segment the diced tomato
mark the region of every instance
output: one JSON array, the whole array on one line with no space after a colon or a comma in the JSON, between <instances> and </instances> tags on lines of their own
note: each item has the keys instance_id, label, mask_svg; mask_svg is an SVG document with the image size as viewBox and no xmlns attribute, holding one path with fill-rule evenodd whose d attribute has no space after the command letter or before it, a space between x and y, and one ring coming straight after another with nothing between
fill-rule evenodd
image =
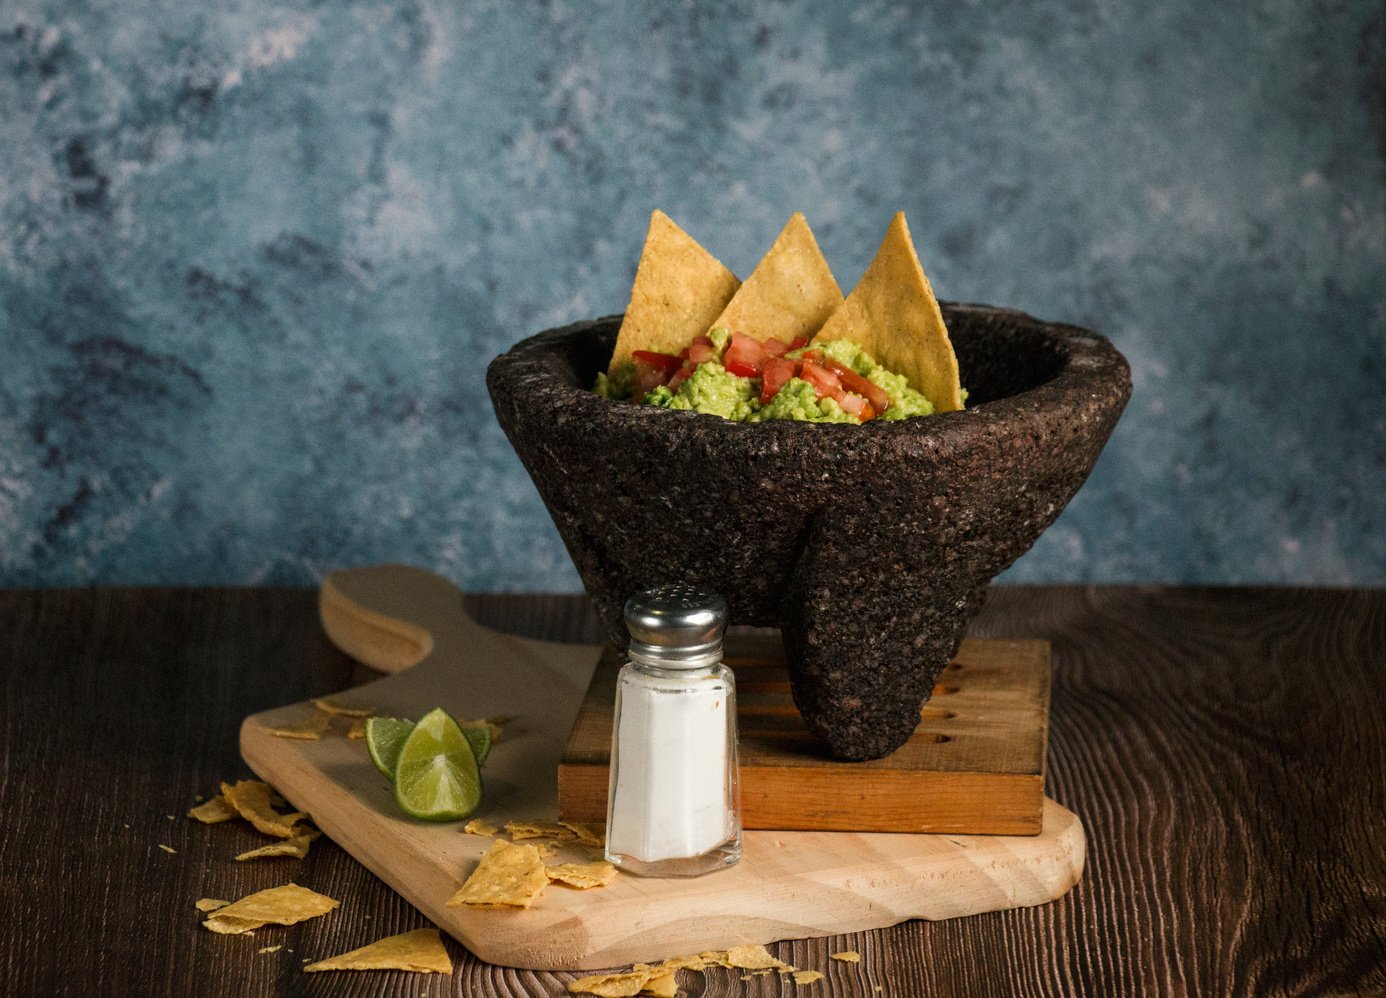
<instances>
[{"instance_id":1,"label":"diced tomato","mask_svg":"<svg viewBox=\"0 0 1386 998\"><path fill-rule=\"evenodd\" d=\"M828 359L824 366L838 376L844 388L865 398L877 414L883 413L891 404L891 398L882 388L838 361Z\"/></svg>"},{"instance_id":2,"label":"diced tomato","mask_svg":"<svg viewBox=\"0 0 1386 998\"><path fill-rule=\"evenodd\" d=\"M692 365L685 365L676 370L666 385L672 391L677 391L679 385L691 375L695 369Z\"/></svg>"},{"instance_id":3,"label":"diced tomato","mask_svg":"<svg viewBox=\"0 0 1386 998\"><path fill-rule=\"evenodd\" d=\"M842 391L835 398L844 410L863 422L874 418L876 413L871 404L859 395L846 391Z\"/></svg>"},{"instance_id":4,"label":"diced tomato","mask_svg":"<svg viewBox=\"0 0 1386 998\"><path fill-rule=\"evenodd\" d=\"M635 359L632 398L642 400L645 394L657 387L666 383L669 379L669 371L662 366Z\"/></svg>"},{"instance_id":5,"label":"diced tomato","mask_svg":"<svg viewBox=\"0 0 1386 998\"><path fill-rule=\"evenodd\" d=\"M694 366L714 359L716 351L711 339L706 336L699 336L692 341L686 351L686 357Z\"/></svg>"},{"instance_id":6,"label":"diced tomato","mask_svg":"<svg viewBox=\"0 0 1386 998\"><path fill-rule=\"evenodd\" d=\"M802 372L800 376L814 388L818 397L829 396L836 396L842 389L841 381L835 374L819 364L805 357L802 363Z\"/></svg>"},{"instance_id":7,"label":"diced tomato","mask_svg":"<svg viewBox=\"0 0 1386 998\"><path fill-rule=\"evenodd\" d=\"M791 340L788 346L787 350L795 350L800 349L808 345L809 341L808 337L799 336Z\"/></svg>"},{"instance_id":8,"label":"diced tomato","mask_svg":"<svg viewBox=\"0 0 1386 998\"><path fill-rule=\"evenodd\" d=\"M673 354L652 351L636 350L632 352L632 361L659 368L667 372L671 372L682 365L683 361L681 357Z\"/></svg>"},{"instance_id":9,"label":"diced tomato","mask_svg":"<svg viewBox=\"0 0 1386 998\"><path fill-rule=\"evenodd\" d=\"M787 343L777 338L772 337L762 341L761 346L763 351L768 358L779 357L790 350L791 346Z\"/></svg>"},{"instance_id":10,"label":"diced tomato","mask_svg":"<svg viewBox=\"0 0 1386 998\"><path fill-rule=\"evenodd\" d=\"M733 332L722 359L723 366L731 373L743 377L755 377L760 375L765 355L761 342L742 333Z\"/></svg>"},{"instance_id":11,"label":"diced tomato","mask_svg":"<svg viewBox=\"0 0 1386 998\"><path fill-rule=\"evenodd\" d=\"M762 368L762 389L760 398L761 404L768 404L788 380L796 376L798 366L795 361L783 358L774 357L766 360Z\"/></svg>"}]
</instances>

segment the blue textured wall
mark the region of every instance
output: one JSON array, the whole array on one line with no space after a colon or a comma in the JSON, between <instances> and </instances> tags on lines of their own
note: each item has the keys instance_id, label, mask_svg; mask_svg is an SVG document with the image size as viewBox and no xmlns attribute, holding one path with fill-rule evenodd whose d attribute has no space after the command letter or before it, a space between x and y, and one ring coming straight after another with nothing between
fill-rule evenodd
<instances>
[{"instance_id":1,"label":"blue textured wall","mask_svg":"<svg viewBox=\"0 0 1386 998\"><path fill-rule=\"evenodd\" d=\"M794 209L805 211L844 287L854 284L896 208L907 210L924 263L942 297L1007 305L1105 331L1132 361L1137 392L1093 479L1011 578L1386 583L1386 24L1380 2L1213 4L1198 0L1128 2L655 4L341 0L329 3L7 0L0 13L0 583L308 583L330 566L401 558L434 566L474 589L566 589L578 583L535 492L496 426L482 385L485 361L524 334L623 307L649 212L659 205L743 276Z\"/></svg>"}]
</instances>

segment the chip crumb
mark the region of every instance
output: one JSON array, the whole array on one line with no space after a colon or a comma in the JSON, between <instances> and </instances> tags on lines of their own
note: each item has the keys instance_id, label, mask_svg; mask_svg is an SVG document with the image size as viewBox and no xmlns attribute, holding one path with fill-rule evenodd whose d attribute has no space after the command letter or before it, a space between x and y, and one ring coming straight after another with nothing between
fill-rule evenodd
<instances>
[{"instance_id":1,"label":"chip crumb","mask_svg":"<svg viewBox=\"0 0 1386 998\"><path fill-rule=\"evenodd\" d=\"M301 835L271 843L239 854L235 856L235 861L244 861L262 858L282 857L286 856L300 859L305 858L309 850L309 843L318 836L310 832Z\"/></svg>"},{"instance_id":2,"label":"chip crumb","mask_svg":"<svg viewBox=\"0 0 1386 998\"><path fill-rule=\"evenodd\" d=\"M578 889L607 886L616 875L616 868L610 862L595 862L597 863L579 864L569 863L546 867L545 872L550 881L558 881Z\"/></svg>"},{"instance_id":3,"label":"chip crumb","mask_svg":"<svg viewBox=\"0 0 1386 998\"><path fill-rule=\"evenodd\" d=\"M311 702L319 710L329 715L363 719L374 715L374 708L343 705L324 699L315 699Z\"/></svg>"},{"instance_id":4,"label":"chip crumb","mask_svg":"<svg viewBox=\"0 0 1386 998\"><path fill-rule=\"evenodd\" d=\"M266 924L289 925L326 914L339 906L339 902L331 898L295 884L289 884L256 892L213 912L202 924L208 930L223 934L246 934Z\"/></svg>"},{"instance_id":5,"label":"chip crumb","mask_svg":"<svg viewBox=\"0 0 1386 998\"><path fill-rule=\"evenodd\" d=\"M176 819L174 815L168 814L170 815L166 815L166 818L171 821Z\"/></svg>"},{"instance_id":6,"label":"chip crumb","mask_svg":"<svg viewBox=\"0 0 1386 998\"><path fill-rule=\"evenodd\" d=\"M176 850L169 846L162 843L158 844L158 848L170 854L176 854Z\"/></svg>"},{"instance_id":7,"label":"chip crumb","mask_svg":"<svg viewBox=\"0 0 1386 998\"><path fill-rule=\"evenodd\" d=\"M506 906L527 908L548 883L541 851L531 844L518 844L496 839L461 888L445 903L450 907L465 905L484 907Z\"/></svg>"},{"instance_id":8,"label":"chip crumb","mask_svg":"<svg viewBox=\"0 0 1386 998\"><path fill-rule=\"evenodd\" d=\"M320 740L330 727L332 718L328 715L319 714L298 722L281 725L264 725L265 730L270 734L279 737L302 740Z\"/></svg>"},{"instance_id":9,"label":"chip crumb","mask_svg":"<svg viewBox=\"0 0 1386 998\"><path fill-rule=\"evenodd\" d=\"M228 803L257 829L264 834L280 838L292 838L303 834L303 830L292 826L309 816L303 812L282 815L272 808L273 797L271 788L261 781L243 780L233 786L225 783L221 785L223 795Z\"/></svg>"},{"instance_id":10,"label":"chip crumb","mask_svg":"<svg viewBox=\"0 0 1386 998\"><path fill-rule=\"evenodd\" d=\"M860 955L858 952L849 950L831 954L831 959L846 962L856 963L860 962Z\"/></svg>"},{"instance_id":11,"label":"chip crumb","mask_svg":"<svg viewBox=\"0 0 1386 998\"><path fill-rule=\"evenodd\" d=\"M218 795L192 808L187 812L187 816L205 824L218 823L238 817L239 813L227 800L223 795ZM199 795L198 800L203 801Z\"/></svg>"},{"instance_id":12,"label":"chip crumb","mask_svg":"<svg viewBox=\"0 0 1386 998\"><path fill-rule=\"evenodd\" d=\"M257 952L260 954L267 954L276 952L282 949L282 944L261 947Z\"/></svg>"},{"instance_id":13,"label":"chip crumb","mask_svg":"<svg viewBox=\"0 0 1386 998\"><path fill-rule=\"evenodd\" d=\"M303 972L315 972L332 970L397 970L424 973L452 973L453 966L437 929L419 929L383 938L365 946L303 967Z\"/></svg>"},{"instance_id":14,"label":"chip crumb","mask_svg":"<svg viewBox=\"0 0 1386 998\"><path fill-rule=\"evenodd\" d=\"M521 821L508 821L505 826L505 831L516 841L534 838L550 838L559 841L569 841L578 839L578 834L571 828L560 822L543 819Z\"/></svg>"},{"instance_id":15,"label":"chip crumb","mask_svg":"<svg viewBox=\"0 0 1386 998\"><path fill-rule=\"evenodd\" d=\"M558 824L563 827L569 829L574 835L578 844L593 847L604 850L605 844L604 825L598 827L600 831L590 826L581 823L566 821L559 819Z\"/></svg>"},{"instance_id":16,"label":"chip crumb","mask_svg":"<svg viewBox=\"0 0 1386 998\"><path fill-rule=\"evenodd\" d=\"M497 826L480 818L474 818L464 825L463 831L468 834L486 837L490 837L496 835L500 829Z\"/></svg>"},{"instance_id":17,"label":"chip crumb","mask_svg":"<svg viewBox=\"0 0 1386 998\"><path fill-rule=\"evenodd\" d=\"M793 972L793 976L796 986L801 986L813 983L823 979L823 974L815 970L798 970Z\"/></svg>"},{"instance_id":18,"label":"chip crumb","mask_svg":"<svg viewBox=\"0 0 1386 998\"><path fill-rule=\"evenodd\" d=\"M779 960L769 953L763 945L745 945L728 949L725 955L726 965L737 968L755 970L763 969L782 970L794 970L791 966Z\"/></svg>"},{"instance_id":19,"label":"chip crumb","mask_svg":"<svg viewBox=\"0 0 1386 998\"><path fill-rule=\"evenodd\" d=\"M210 912L229 905L231 902L219 899L203 898L195 901L195 906L199 912Z\"/></svg>"},{"instance_id":20,"label":"chip crumb","mask_svg":"<svg viewBox=\"0 0 1386 998\"><path fill-rule=\"evenodd\" d=\"M347 729L345 737L352 740L363 740L366 736L366 729L365 722L361 720L354 720Z\"/></svg>"}]
</instances>

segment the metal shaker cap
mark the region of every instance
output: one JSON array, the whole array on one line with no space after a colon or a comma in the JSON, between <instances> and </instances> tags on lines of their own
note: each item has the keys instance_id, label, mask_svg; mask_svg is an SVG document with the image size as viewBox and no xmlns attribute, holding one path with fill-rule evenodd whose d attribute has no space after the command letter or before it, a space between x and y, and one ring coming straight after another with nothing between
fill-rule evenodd
<instances>
[{"instance_id":1,"label":"metal shaker cap","mask_svg":"<svg viewBox=\"0 0 1386 998\"><path fill-rule=\"evenodd\" d=\"M714 664L721 659L722 640L729 608L721 595L701 587L677 584L642 591L628 599L624 610L625 622L631 637L629 651L632 661L660 668L699 668Z\"/></svg>"}]
</instances>

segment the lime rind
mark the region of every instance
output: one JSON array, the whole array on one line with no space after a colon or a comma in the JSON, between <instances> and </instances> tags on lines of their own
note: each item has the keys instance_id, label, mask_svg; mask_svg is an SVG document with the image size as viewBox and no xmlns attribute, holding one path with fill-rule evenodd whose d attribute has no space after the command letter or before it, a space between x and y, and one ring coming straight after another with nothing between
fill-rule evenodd
<instances>
[{"instance_id":1,"label":"lime rind","mask_svg":"<svg viewBox=\"0 0 1386 998\"><path fill-rule=\"evenodd\" d=\"M478 765L484 765L491 748L492 740L489 726L485 724L477 725L460 725L463 734L472 749Z\"/></svg>"}]
</instances>

